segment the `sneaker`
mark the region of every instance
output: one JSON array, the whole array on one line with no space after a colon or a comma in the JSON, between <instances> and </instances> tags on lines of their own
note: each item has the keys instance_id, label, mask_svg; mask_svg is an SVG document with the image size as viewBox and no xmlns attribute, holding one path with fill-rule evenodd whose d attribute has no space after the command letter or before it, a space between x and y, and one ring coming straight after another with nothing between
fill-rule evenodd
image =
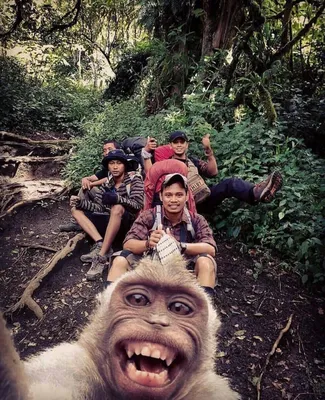
<instances>
[{"instance_id":1,"label":"sneaker","mask_svg":"<svg viewBox=\"0 0 325 400\"><path fill-rule=\"evenodd\" d=\"M64 232L78 231L83 231L83 230L77 222L70 222L70 223L63 225L59 225L59 231Z\"/></svg>"},{"instance_id":2,"label":"sneaker","mask_svg":"<svg viewBox=\"0 0 325 400\"><path fill-rule=\"evenodd\" d=\"M102 246L102 242L96 242L92 247L90 252L87 254L82 255L80 258L81 261L85 263L91 263L96 255L100 252Z\"/></svg>"},{"instance_id":3,"label":"sneaker","mask_svg":"<svg viewBox=\"0 0 325 400\"><path fill-rule=\"evenodd\" d=\"M95 280L101 276L107 262L107 257L96 254L93 259L92 264L86 275L87 280L91 280L91 281Z\"/></svg>"},{"instance_id":4,"label":"sneaker","mask_svg":"<svg viewBox=\"0 0 325 400\"><path fill-rule=\"evenodd\" d=\"M282 175L277 171L273 171L267 178L267 179L255 185L254 190L254 194L256 202L257 201L266 203L271 202L274 198L277 191L281 189L283 181Z\"/></svg>"}]
</instances>

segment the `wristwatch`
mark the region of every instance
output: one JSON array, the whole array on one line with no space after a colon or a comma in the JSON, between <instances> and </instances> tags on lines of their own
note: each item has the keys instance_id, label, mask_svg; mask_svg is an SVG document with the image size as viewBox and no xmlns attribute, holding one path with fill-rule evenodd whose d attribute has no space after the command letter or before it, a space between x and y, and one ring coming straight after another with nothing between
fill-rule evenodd
<instances>
[{"instance_id":1,"label":"wristwatch","mask_svg":"<svg viewBox=\"0 0 325 400\"><path fill-rule=\"evenodd\" d=\"M181 254L184 254L187 248L187 243L183 242L180 242Z\"/></svg>"}]
</instances>

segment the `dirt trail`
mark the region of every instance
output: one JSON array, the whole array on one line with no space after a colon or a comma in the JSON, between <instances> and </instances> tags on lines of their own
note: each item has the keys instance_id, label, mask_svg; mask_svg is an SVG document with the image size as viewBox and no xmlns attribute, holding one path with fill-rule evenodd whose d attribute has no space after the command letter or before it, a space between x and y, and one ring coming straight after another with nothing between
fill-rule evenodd
<instances>
[{"instance_id":1,"label":"dirt trail","mask_svg":"<svg viewBox=\"0 0 325 400\"><path fill-rule=\"evenodd\" d=\"M254 268L254 258L241 253L239 244L229 242L220 236L217 240L218 246L218 281L216 303L223 323L219 338L217 367L221 374L229 378L233 387L241 393L243 399L257 399L256 382L264 367L269 352L289 318L293 314L292 326L283 336L265 371L261 384L261 399L266 400L286 399L291 400L320 400L325 398L325 342L324 337L325 323L325 299L312 294L302 287L297 276L278 270L276 260L256 278L257 272ZM96 304L96 296L102 289L102 282L86 282L85 274L89 266L81 264L79 257L89 249L89 243L83 240L70 256L60 262L51 274L45 278L40 287L35 293L34 298L44 311L44 319L39 321L30 310L24 309L8 318L9 325L13 330L15 342L21 355L25 357L60 342L76 338ZM43 248L35 249L28 244L39 245L57 250L63 247L74 234L59 232L58 226L69 219L68 197L62 201L44 200L20 207L0 220L1 249L0 262L0 309L4 310L19 299L27 283L42 266L49 262L54 253Z\"/></svg>"}]
</instances>

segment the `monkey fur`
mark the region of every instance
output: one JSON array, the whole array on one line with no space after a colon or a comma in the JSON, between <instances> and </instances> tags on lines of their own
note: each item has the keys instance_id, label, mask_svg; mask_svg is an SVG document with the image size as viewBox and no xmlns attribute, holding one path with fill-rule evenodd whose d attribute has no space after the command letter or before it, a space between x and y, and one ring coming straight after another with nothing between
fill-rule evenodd
<instances>
[{"instance_id":1,"label":"monkey fur","mask_svg":"<svg viewBox=\"0 0 325 400\"><path fill-rule=\"evenodd\" d=\"M200 287L192 273L186 271L184 260L176 259L168 265L163 266L158 262L143 258L136 269L123 275L100 295L100 302L90 321L76 342L63 343L20 362L2 318L0 324L0 399L7 400L193 400L236 400L241 397L229 387L227 380L216 374L214 365L216 348L216 333L220 326L220 319L205 293Z\"/></svg>"}]
</instances>

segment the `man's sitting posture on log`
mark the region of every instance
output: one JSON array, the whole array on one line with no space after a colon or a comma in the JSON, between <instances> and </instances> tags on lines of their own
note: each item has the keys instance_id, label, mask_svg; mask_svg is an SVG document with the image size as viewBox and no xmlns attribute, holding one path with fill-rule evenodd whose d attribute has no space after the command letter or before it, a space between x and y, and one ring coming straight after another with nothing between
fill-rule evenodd
<instances>
[{"instance_id":1,"label":"man's sitting posture on log","mask_svg":"<svg viewBox=\"0 0 325 400\"><path fill-rule=\"evenodd\" d=\"M277 171L272 172L265 180L255 185L251 183L238 178L223 179L218 183L213 185L207 186L201 177L210 178L216 176L218 172L217 162L214 155L210 142L209 133L202 138L202 142L207 159L207 162L187 155L189 144L189 140L185 132L180 131L176 131L170 134L169 140L171 148L171 158L184 162L188 168L188 181L194 197L198 212L204 214L211 214L214 210L224 199L233 197L245 202L253 205L262 202L266 203L272 201L275 195L282 185L282 175ZM149 137L143 153L145 173L152 167L151 152L155 150L157 146L155 139Z\"/></svg>"},{"instance_id":2,"label":"man's sitting posture on log","mask_svg":"<svg viewBox=\"0 0 325 400\"><path fill-rule=\"evenodd\" d=\"M150 254L156 247L159 241L166 233L174 238L177 242L182 254L188 262L188 268L193 269L200 284L205 289L207 293L213 296L216 276L216 263L214 259L216 247L212 232L208 225L207 221L199 214L190 214L185 207L186 202L188 198L188 187L187 180L182 174L176 174L167 175L162 185L160 194L162 205L149 210L143 211L135 221L125 239L122 253L114 259L113 263L108 275L106 285L114 281L129 269L134 267L137 261L145 254Z\"/></svg>"},{"instance_id":3,"label":"man's sitting posture on log","mask_svg":"<svg viewBox=\"0 0 325 400\"><path fill-rule=\"evenodd\" d=\"M82 228L95 242L94 247L90 253L82 256L80 261L87 262L93 262L87 274L87 280L93 280L100 276L105 266L108 257L112 252L112 244L118 233L124 235L127 233L136 217L137 212L143 207L144 189L142 178L140 175L126 173L128 163L127 158L122 150L112 150L104 159L103 164L106 164L109 171L108 181L101 186L93 201L86 200L76 196L71 196L70 205L73 207L71 211L73 216ZM93 214L97 212L109 212L109 219L104 238L101 235L92 220Z\"/></svg>"},{"instance_id":4,"label":"man's sitting posture on log","mask_svg":"<svg viewBox=\"0 0 325 400\"><path fill-rule=\"evenodd\" d=\"M108 171L106 167L104 167L98 171L94 174L90 176L84 177L81 180L81 188L78 193L78 197L81 199L89 200L89 201L93 200L98 192L98 187L107 181ZM103 157L107 156L111 150L115 150L120 148L119 144L114 140L106 140L103 144ZM68 231L66 232L75 231L80 231L83 229L76 222L73 218L70 223L59 226L60 231Z\"/></svg>"}]
</instances>

